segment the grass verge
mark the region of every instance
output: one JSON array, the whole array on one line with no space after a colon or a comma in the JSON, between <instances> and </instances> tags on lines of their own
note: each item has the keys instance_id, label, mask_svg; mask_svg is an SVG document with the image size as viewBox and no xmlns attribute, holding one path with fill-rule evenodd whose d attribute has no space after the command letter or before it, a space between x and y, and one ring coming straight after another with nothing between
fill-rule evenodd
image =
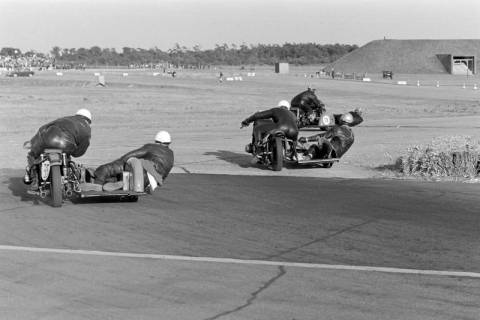
<instances>
[{"instance_id":1,"label":"grass verge","mask_svg":"<svg viewBox=\"0 0 480 320\"><path fill-rule=\"evenodd\" d=\"M425 145L416 145L407 149L405 153L399 157L391 168L395 172L397 177L414 177L425 178L431 180L459 180L474 179L479 177L480 169L480 141L475 139L470 136L449 136L445 137L438 137L434 139L429 143Z\"/></svg>"}]
</instances>

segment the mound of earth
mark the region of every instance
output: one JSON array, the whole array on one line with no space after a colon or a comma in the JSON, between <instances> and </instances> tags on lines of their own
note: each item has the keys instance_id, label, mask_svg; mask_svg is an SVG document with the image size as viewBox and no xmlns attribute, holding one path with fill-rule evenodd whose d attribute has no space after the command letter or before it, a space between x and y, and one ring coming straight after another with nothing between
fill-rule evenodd
<instances>
[{"instance_id":1,"label":"mound of earth","mask_svg":"<svg viewBox=\"0 0 480 320\"><path fill-rule=\"evenodd\" d=\"M342 57L328 66L329 71L333 67L336 72L355 73L380 73L384 70L389 70L395 73L413 74L422 73L447 73L446 68L442 62L445 58L445 55L466 56L471 56L480 57L480 40L389 40L378 40L372 41Z\"/></svg>"}]
</instances>

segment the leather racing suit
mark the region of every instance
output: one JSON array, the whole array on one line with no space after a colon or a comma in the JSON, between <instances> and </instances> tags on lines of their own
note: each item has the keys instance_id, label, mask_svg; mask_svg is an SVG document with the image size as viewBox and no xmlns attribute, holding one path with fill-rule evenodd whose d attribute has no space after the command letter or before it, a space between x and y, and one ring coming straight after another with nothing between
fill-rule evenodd
<instances>
[{"instance_id":1,"label":"leather racing suit","mask_svg":"<svg viewBox=\"0 0 480 320\"><path fill-rule=\"evenodd\" d=\"M318 144L310 147L308 152L311 156L312 159L323 158L340 158L347 152L354 142L354 135L351 127L355 126L364 121L360 113L356 111L351 111L350 113L353 118L353 122L348 124L343 122L341 119L342 114L334 114L335 124L334 126L330 128L324 133L308 137L305 141L318 141Z\"/></svg>"},{"instance_id":2,"label":"leather racing suit","mask_svg":"<svg viewBox=\"0 0 480 320\"><path fill-rule=\"evenodd\" d=\"M144 176L146 177L147 172L153 176L159 185L162 185L172 168L174 163L174 155L172 150L167 146L160 143L148 143L138 149L131 151L114 161L100 166L94 171L95 183L102 184L108 181L115 181L120 179L128 159L133 157L140 159L144 168ZM148 183L148 179L144 179L146 186Z\"/></svg>"},{"instance_id":3,"label":"leather racing suit","mask_svg":"<svg viewBox=\"0 0 480 320\"><path fill-rule=\"evenodd\" d=\"M91 133L90 120L82 115L75 115L57 119L40 127L38 131L31 139L31 147L29 155L35 158L39 157L42 152L47 148L61 149L66 153L74 157L79 157L85 154L90 144Z\"/></svg>"},{"instance_id":4,"label":"leather racing suit","mask_svg":"<svg viewBox=\"0 0 480 320\"><path fill-rule=\"evenodd\" d=\"M274 129L278 129L284 132L286 137L295 141L297 140L298 134L298 128L295 115L285 107L276 107L271 109L263 111L257 112L243 121L242 120L242 125L247 125L253 121L257 121L259 122L253 127L253 132L252 143L254 144L260 141L263 135L267 132ZM272 120L270 121L258 121L258 120Z\"/></svg>"}]
</instances>

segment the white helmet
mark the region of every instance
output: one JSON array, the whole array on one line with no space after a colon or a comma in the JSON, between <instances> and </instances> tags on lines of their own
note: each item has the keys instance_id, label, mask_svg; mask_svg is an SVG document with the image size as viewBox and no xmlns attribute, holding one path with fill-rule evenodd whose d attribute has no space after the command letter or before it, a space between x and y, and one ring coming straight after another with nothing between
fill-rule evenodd
<instances>
[{"instance_id":1,"label":"white helmet","mask_svg":"<svg viewBox=\"0 0 480 320\"><path fill-rule=\"evenodd\" d=\"M281 100L280 102L279 100L278 107L287 107L285 108L290 109L290 103L286 100Z\"/></svg>"},{"instance_id":2,"label":"white helmet","mask_svg":"<svg viewBox=\"0 0 480 320\"><path fill-rule=\"evenodd\" d=\"M165 144L170 144L171 142L171 138L170 134L166 131L160 131L156 134L155 138L155 141L158 142Z\"/></svg>"},{"instance_id":3,"label":"white helmet","mask_svg":"<svg viewBox=\"0 0 480 320\"><path fill-rule=\"evenodd\" d=\"M79 115L83 116L87 118L91 121L92 121L92 117L90 111L86 109L82 108L83 109L79 109L76 113L76 115Z\"/></svg>"},{"instance_id":4,"label":"white helmet","mask_svg":"<svg viewBox=\"0 0 480 320\"><path fill-rule=\"evenodd\" d=\"M346 113L342 115L340 119L343 123L350 124L353 122L353 117L351 113Z\"/></svg>"}]
</instances>

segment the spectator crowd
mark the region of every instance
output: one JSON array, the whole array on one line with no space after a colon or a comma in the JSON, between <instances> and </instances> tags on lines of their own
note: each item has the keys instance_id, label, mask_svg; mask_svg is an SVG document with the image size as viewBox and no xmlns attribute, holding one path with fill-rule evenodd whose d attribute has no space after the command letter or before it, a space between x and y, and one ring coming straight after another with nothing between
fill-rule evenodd
<instances>
[{"instance_id":1,"label":"spectator crowd","mask_svg":"<svg viewBox=\"0 0 480 320\"><path fill-rule=\"evenodd\" d=\"M53 68L56 60L52 57L33 53L35 54L2 55L0 55L0 68L8 71L17 70L31 70L35 68L39 70L44 70Z\"/></svg>"}]
</instances>

